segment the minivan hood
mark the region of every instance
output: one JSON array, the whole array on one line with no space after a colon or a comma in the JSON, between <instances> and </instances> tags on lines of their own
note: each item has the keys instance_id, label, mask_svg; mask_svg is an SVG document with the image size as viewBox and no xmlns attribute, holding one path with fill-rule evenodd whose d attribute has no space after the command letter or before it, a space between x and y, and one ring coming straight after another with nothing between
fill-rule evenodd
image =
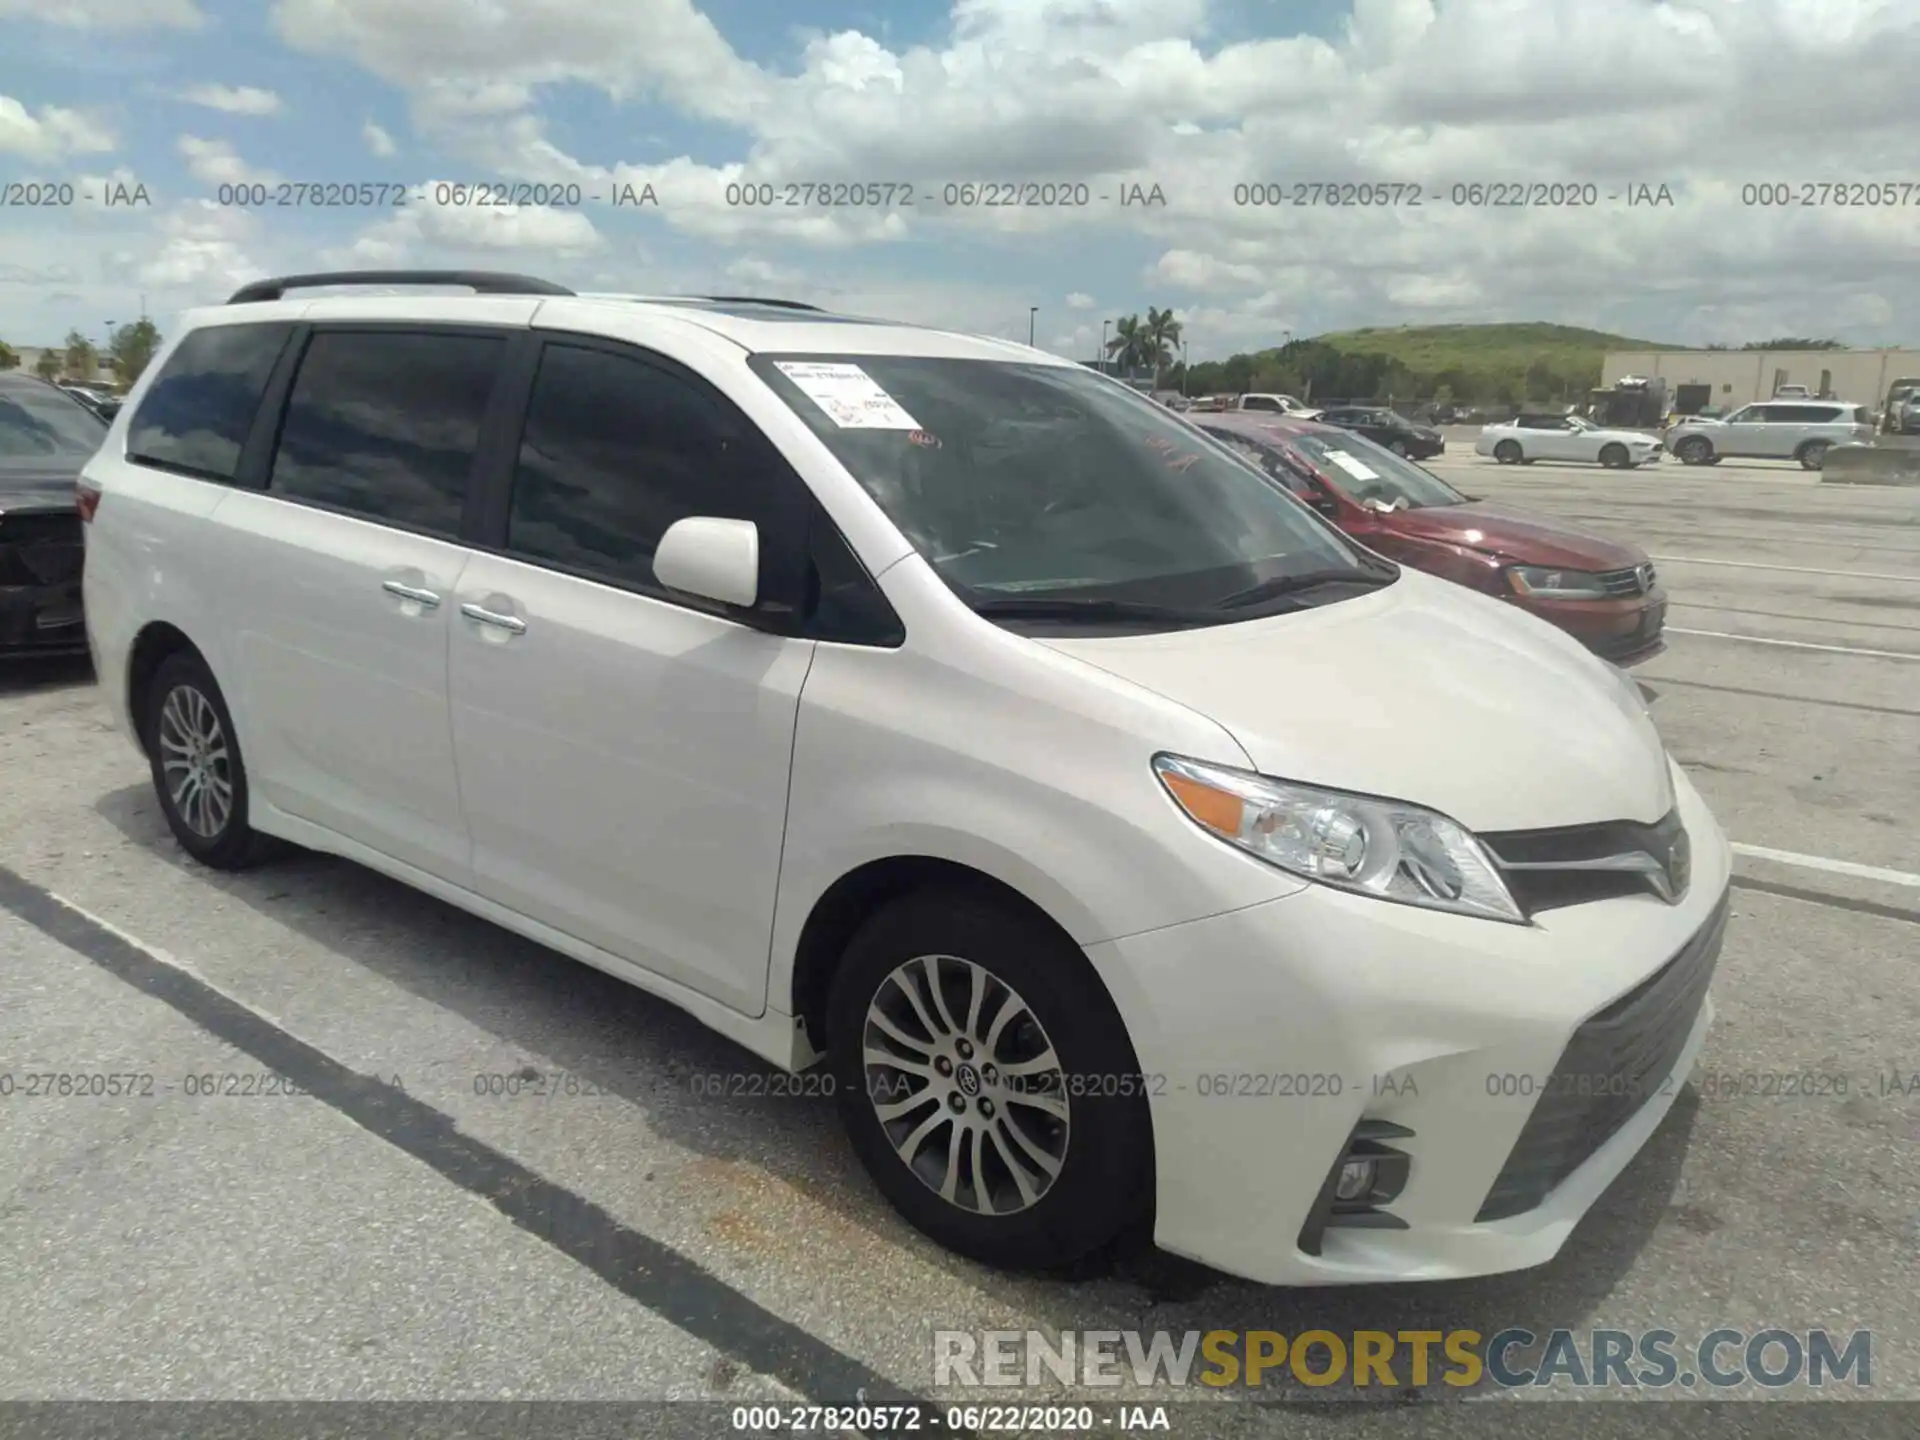
<instances>
[{"instance_id":1,"label":"minivan hood","mask_svg":"<svg viewBox=\"0 0 1920 1440\"><path fill-rule=\"evenodd\" d=\"M1410 538L1450 544L1496 556L1511 563L1556 566L1602 571L1636 567L1649 561L1645 551L1560 521L1485 502L1464 505L1408 508L1378 518L1392 533Z\"/></svg>"},{"instance_id":2,"label":"minivan hood","mask_svg":"<svg viewBox=\"0 0 1920 1440\"><path fill-rule=\"evenodd\" d=\"M1390 587L1354 599L1238 624L1154 635L1110 637L1046 637L1038 642L1206 714L1229 731L1262 774L1421 804L1482 832L1661 818L1675 802L1665 749L1644 707L1631 702L1607 666L1549 624L1451 583L1406 570Z\"/></svg>"}]
</instances>

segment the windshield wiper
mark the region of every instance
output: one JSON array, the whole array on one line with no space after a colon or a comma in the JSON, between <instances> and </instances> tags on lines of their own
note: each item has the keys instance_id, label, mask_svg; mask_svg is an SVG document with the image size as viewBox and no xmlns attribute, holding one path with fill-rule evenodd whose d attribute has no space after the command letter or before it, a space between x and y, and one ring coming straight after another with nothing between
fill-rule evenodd
<instances>
[{"instance_id":1,"label":"windshield wiper","mask_svg":"<svg viewBox=\"0 0 1920 1440\"><path fill-rule=\"evenodd\" d=\"M1004 596L981 599L970 603L976 614L992 618L1094 620L1144 620L1195 623L1200 617L1191 610L1140 602L1091 597Z\"/></svg>"},{"instance_id":2,"label":"windshield wiper","mask_svg":"<svg viewBox=\"0 0 1920 1440\"><path fill-rule=\"evenodd\" d=\"M1332 585L1351 585L1367 588L1378 588L1392 582L1398 572L1382 568L1373 569L1327 569L1275 577L1225 597L1215 603L1222 609L1242 608Z\"/></svg>"}]
</instances>

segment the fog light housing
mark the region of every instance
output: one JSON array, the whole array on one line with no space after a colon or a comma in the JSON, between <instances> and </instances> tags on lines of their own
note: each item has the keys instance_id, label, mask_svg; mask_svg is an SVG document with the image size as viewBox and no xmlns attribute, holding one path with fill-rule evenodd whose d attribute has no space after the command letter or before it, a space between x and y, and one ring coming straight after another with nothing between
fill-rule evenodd
<instances>
[{"instance_id":1,"label":"fog light housing","mask_svg":"<svg viewBox=\"0 0 1920 1440\"><path fill-rule=\"evenodd\" d=\"M1334 1191L1335 1201L1353 1201L1363 1199L1374 1190L1377 1172L1377 1163L1370 1159L1350 1159L1342 1162L1337 1175Z\"/></svg>"},{"instance_id":2,"label":"fog light housing","mask_svg":"<svg viewBox=\"0 0 1920 1440\"><path fill-rule=\"evenodd\" d=\"M1296 1243L1305 1255L1320 1256L1326 1229L1333 1227L1404 1229L1407 1223L1383 1208L1403 1192L1410 1173L1410 1156L1387 1142L1412 1138L1412 1130L1390 1122L1369 1119L1358 1122L1325 1178Z\"/></svg>"}]
</instances>

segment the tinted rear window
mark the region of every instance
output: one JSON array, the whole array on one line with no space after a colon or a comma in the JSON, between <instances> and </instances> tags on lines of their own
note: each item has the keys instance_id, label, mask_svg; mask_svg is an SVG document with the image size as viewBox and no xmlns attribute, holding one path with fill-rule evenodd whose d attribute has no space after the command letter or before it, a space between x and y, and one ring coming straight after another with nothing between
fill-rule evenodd
<instances>
[{"instance_id":1,"label":"tinted rear window","mask_svg":"<svg viewBox=\"0 0 1920 1440\"><path fill-rule=\"evenodd\" d=\"M210 326L189 333L172 353L135 414L128 433L127 455L130 460L214 480L233 480L243 448L273 368L293 327L284 323Z\"/></svg>"},{"instance_id":2,"label":"tinted rear window","mask_svg":"<svg viewBox=\"0 0 1920 1440\"><path fill-rule=\"evenodd\" d=\"M43 461L67 459L83 461L95 453L108 428L79 402L51 387L23 384L0 387L0 468Z\"/></svg>"},{"instance_id":3,"label":"tinted rear window","mask_svg":"<svg viewBox=\"0 0 1920 1440\"><path fill-rule=\"evenodd\" d=\"M483 423L507 343L503 336L439 333L321 331L312 337L291 389L268 484L270 492L413 530L449 537L458 534Z\"/></svg>"}]
</instances>

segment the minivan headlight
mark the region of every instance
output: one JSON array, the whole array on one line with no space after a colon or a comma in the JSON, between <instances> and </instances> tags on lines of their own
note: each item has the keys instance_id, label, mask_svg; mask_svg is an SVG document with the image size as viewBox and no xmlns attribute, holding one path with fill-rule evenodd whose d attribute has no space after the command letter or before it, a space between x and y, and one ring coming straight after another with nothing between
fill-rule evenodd
<instances>
[{"instance_id":1,"label":"minivan headlight","mask_svg":"<svg viewBox=\"0 0 1920 1440\"><path fill-rule=\"evenodd\" d=\"M1308 786L1166 754L1154 757L1154 770L1168 793L1190 819L1214 836L1303 879L1391 901L1513 923L1528 923L1485 848L1469 831L1439 813L1405 803Z\"/></svg>"},{"instance_id":2,"label":"minivan headlight","mask_svg":"<svg viewBox=\"0 0 1920 1440\"><path fill-rule=\"evenodd\" d=\"M1511 585L1522 596L1541 596L1566 599L1590 599L1607 598L1608 591L1593 572L1549 567L1513 566L1507 572Z\"/></svg>"}]
</instances>

